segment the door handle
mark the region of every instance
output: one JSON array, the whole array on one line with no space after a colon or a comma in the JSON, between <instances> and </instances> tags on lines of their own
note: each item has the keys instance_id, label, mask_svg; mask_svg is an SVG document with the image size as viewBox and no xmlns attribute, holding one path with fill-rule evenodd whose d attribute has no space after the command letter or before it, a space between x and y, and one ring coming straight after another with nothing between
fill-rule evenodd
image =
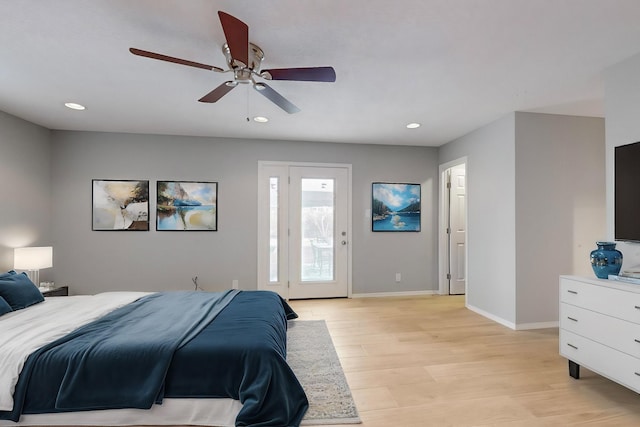
<instances>
[{"instance_id":1,"label":"door handle","mask_svg":"<svg viewBox=\"0 0 640 427\"><path fill-rule=\"evenodd\" d=\"M342 240L341 243L342 245L346 245L348 243L344 240Z\"/></svg>"}]
</instances>

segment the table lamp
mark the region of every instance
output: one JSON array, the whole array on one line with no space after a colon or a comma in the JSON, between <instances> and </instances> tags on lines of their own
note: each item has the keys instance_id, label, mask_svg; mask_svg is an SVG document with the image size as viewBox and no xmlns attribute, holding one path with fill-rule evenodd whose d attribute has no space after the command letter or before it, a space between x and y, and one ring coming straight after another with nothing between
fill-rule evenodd
<instances>
[{"instance_id":1,"label":"table lamp","mask_svg":"<svg viewBox=\"0 0 640 427\"><path fill-rule=\"evenodd\" d=\"M50 247L34 247L14 248L14 269L26 270L29 278L36 286L39 286L39 269L48 268L52 267L52 255L53 249Z\"/></svg>"}]
</instances>

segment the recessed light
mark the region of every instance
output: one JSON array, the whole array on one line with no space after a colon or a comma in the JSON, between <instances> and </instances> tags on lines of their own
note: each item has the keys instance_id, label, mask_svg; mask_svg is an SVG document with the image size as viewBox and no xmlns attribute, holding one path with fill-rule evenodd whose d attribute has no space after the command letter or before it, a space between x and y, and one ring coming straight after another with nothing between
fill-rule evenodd
<instances>
[{"instance_id":1,"label":"recessed light","mask_svg":"<svg viewBox=\"0 0 640 427\"><path fill-rule=\"evenodd\" d=\"M269 121L269 119L263 116L257 116L253 118L254 121L260 123L265 123Z\"/></svg>"},{"instance_id":2,"label":"recessed light","mask_svg":"<svg viewBox=\"0 0 640 427\"><path fill-rule=\"evenodd\" d=\"M405 126L410 129L415 129L421 126L420 123L417 123L413 122L415 123L410 123Z\"/></svg>"},{"instance_id":3,"label":"recessed light","mask_svg":"<svg viewBox=\"0 0 640 427\"><path fill-rule=\"evenodd\" d=\"M68 103L63 104L67 107L71 109L78 110L85 110L85 106L84 106L80 104L71 102L66 102Z\"/></svg>"}]
</instances>

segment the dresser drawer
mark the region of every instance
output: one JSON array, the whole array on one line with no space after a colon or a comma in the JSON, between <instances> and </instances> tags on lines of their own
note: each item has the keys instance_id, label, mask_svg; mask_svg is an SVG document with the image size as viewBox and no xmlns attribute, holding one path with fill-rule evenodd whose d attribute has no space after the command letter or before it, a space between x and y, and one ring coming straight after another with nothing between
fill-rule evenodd
<instances>
[{"instance_id":1,"label":"dresser drawer","mask_svg":"<svg viewBox=\"0 0 640 427\"><path fill-rule=\"evenodd\" d=\"M568 331L560 329L560 354L568 359L633 390L640 393L640 359L634 357L588 339Z\"/></svg>"},{"instance_id":2,"label":"dresser drawer","mask_svg":"<svg viewBox=\"0 0 640 427\"><path fill-rule=\"evenodd\" d=\"M616 318L608 316L565 303L560 303L560 328L588 338L593 341L601 343L614 348L629 355L640 358L640 325Z\"/></svg>"},{"instance_id":3,"label":"dresser drawer","mask_svg":"<svg viewBox=\"0 0 640 427\"><path fill-rule=\"evenodd\" d=\"M580 282L564 278L560 280L560 301L569 304L574 305L621 319L640 324L640 293L633 292Z\"/></svg>"}]
</instances>

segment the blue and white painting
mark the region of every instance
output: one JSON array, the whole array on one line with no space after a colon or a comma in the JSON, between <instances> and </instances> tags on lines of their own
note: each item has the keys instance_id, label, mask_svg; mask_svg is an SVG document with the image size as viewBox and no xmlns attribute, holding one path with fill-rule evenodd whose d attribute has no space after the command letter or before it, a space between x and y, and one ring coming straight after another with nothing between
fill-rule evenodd
<instances>
[{"instance_id":1,"label":"blue and white painting","mask_svg":"<svg viewBox=\"0 0 640 427\"><path fill-rule=\"evenodd\" d=\"M157 221L156 228L160 231L217 231L217 182L166 181L157 181Z\"/></svg>"},{"instance_id":2,"label":"blue and white painting","mask_svg":"<svg viewBox=\"0 0 640 427\"><path fill-rule=\"evenodd\" d=\"M372 231L401 231L420 232L421 197L421 189L420 184L392 183L373 183L372 192Z\"/></svg>"}]
</instances>

